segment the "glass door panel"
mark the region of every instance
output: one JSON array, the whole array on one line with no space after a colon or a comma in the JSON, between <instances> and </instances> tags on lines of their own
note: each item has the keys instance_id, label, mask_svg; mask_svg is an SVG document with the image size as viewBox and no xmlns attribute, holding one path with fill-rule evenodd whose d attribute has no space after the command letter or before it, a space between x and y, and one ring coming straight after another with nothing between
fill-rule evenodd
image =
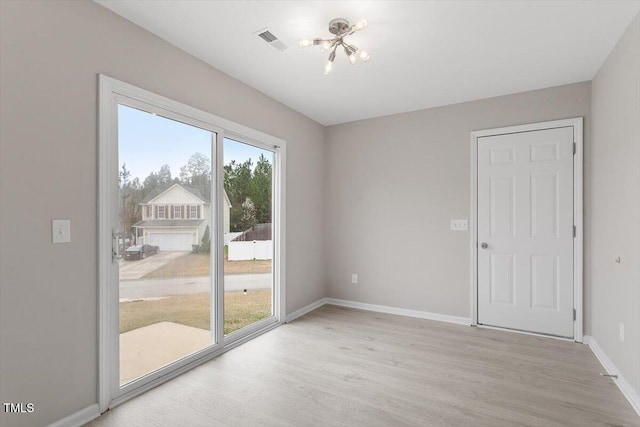
<instances>
[{"instance_id":1,"label":"glass door panel","mask_svg":"<svg viewBox=\"0 0 640 427\"><path fill-rule=\"evenodd\" d=\"M272 227L274 214L273 195L274 152L234 140L225 137L224 142L224 187L225 193L224 228L224 335L233 333L262 320L273 316L274 298L273 286L274 236Z\"/></svg>"},{"instance_id":2,"label":"glass door panel","mask_svg":"<svg viewBox=\"0 0 640 427\"><path fill-rule=\"evenodd\" d=\"M121 386L208 347L215 343L214 299L211 249L214 238L215 211L212 202L212 155L215 151L216 133L124 105L118 105L118 158L120 234L124 241L124 256L119 261L119 369Z\"/></svg>"}]
</instances>

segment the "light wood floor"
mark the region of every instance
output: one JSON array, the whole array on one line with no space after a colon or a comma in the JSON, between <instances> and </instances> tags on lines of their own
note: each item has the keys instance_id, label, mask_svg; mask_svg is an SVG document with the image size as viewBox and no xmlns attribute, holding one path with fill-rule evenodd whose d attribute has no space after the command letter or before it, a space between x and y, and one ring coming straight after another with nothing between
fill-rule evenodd
<instances>
[{"instance_id":1,"label":"light wood floor","mask_svg":"<svg viewBox=\"0 0 640 427\"><path fill-rule=\"evenodd\" d=\"M586 345L524 335L329 306L325 306L299 319L278 328L112 410L89 425L97 427L118 426L157 426L178 427L201 426L532 426L640 426L640 419L611 380L598 376L604 370Z\"/></svg>"}]
</instances>

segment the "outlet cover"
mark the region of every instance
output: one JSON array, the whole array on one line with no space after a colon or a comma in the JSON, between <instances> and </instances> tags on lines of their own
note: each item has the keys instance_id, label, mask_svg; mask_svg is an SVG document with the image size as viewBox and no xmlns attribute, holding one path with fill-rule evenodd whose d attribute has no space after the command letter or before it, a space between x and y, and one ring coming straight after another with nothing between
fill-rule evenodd
<instances>
[{"instance_id":1,"label":"outlet cover","mask_svg":"<svg viewBox=\"0 0 640 427\"><path fill-rule=\"evenodd\" d=\"M358 282L358 275L354 273L352 275L352 284L357 284Z\"/></svg>"},{"instance_id":2,"label":"outlet cover","mask_svg":"<svg viewBox=\"0 0 640 427\"><path fill-rule=\"evenodd\" d=\"M451 219L450 228L453 231L467 231L468 229L468 220L466 219Z\"/></svg>"}]
</instances>

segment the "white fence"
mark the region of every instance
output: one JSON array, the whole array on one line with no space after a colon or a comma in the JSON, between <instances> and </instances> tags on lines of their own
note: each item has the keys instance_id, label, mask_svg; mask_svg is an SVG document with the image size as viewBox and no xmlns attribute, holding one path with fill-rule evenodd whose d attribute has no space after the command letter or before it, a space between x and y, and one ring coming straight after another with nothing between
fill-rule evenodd
<instances>
[{"instance_id":1,"label":"white fence","mask_svg":"<svg viewBox=\"0 0 640 427\"><path fill-rule=\"evenodd\" d=\"M228 233L224 233L224 244L227 245L229 244L231 240L244 233L240 232L230 232Z\"/></svg>"},{"instance_id":2,"label":"white fence","mask_svg":"<svg viewBox=\"0 0 640 427\"><path fill-rule=\"evenodd\" d=\"M264 260L273 258L273 243L272 239L267 241L250 241L228 242L228 258L230 261L259 259Z\"/></svg>"}]
</instances>

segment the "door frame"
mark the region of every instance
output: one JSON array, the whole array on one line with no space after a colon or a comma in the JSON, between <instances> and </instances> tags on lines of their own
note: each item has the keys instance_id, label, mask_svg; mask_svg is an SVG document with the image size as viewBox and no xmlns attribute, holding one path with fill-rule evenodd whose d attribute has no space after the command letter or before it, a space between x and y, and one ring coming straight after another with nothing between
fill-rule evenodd
<instances>
[{"instance_id":1,"label":"door frame","mask_svg":"<svg viewBox=\"0 0 640 427\"><path fill-rule=\"evenodd\" d=\"M118 80L98 73L98 201L98 321L98 404L101 413L227 351L232 348L282 324L286 318L286 253L285 248L286 226L286 141ZM212 167L215 173L212 177L217 200L222 200L223 194L222 186L217 184L223 182L223 143L225 135L274 152L273 180L274 186L273 203L274 215L273 222L274 250L273 273L273 316L244 328L242 333L228 338L223 332L224 312L224 279L222 255L212 256L212 272L216 272L211 293L218 298L215 324L216 340L212 345L169 365L173 368L168 371L150 373L139 383L129 387L122 393L111 366L118 360L118 344L113 332L118 325L117 292L110 286L117 277L117 264L112 261L112 237L115 221L118 217L117 207L112 202L118 193L117 182L118 163L117 150L117 106L120 98L126 106L137 103L145 106L144 110L154 113L153 109L168 113L167 117L209 130L216 133L216 143L212 148ZM216 214L211 216L217 225L211 240L216 243L214 250L221 253L224 242L222 203L217 203ZM118 392L114 392L114 387L118 387Z\"/></svg>"},{"instance_id":2,"label":"door frame","mask_svg":"<svg viewBox=\"0 0 640 427\"><path fill-rule=\"evenodd\" d=\"M474 131L470 135L471 180L471 212L469 224L470 270L470 309L472 326L478 326L478 240L477 236L478 184L478 139L484 137L527 132L566 127L573 127L575 150L573 161L573 194L574 202L573 207L574 225L576 229L576 233L573 244L573 258L574 266L573 270L574 302L575 316L573 341L583 342L583 152L583 117L574 118ZM547 337L551 337L543 334L534 334Z\"/></svg>"}]
</instances>

